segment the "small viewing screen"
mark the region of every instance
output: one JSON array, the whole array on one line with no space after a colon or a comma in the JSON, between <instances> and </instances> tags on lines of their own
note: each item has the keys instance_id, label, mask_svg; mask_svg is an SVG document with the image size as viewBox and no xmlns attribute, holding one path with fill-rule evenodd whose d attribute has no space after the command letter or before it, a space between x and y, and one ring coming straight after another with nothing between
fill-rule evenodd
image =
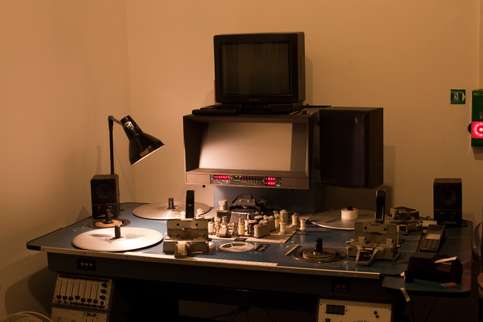
<instances>
[{"instance_id":1,"label":"small viewing screen","mask_svg":"<svg viewBox=\"0 0 483 322\"><path fill-rule=\"evenodd\" d=\"M222 123L210 123L202 141L199 167L207 169L250 170L291 171L292 137L292 125L288 123L248 123L224 122Z\"/></svg>"},{"instance_id":2,"label":"small viewing screen","mask_svg":"<svg viewBox=\"0 0 483 322\"><path fill-rule=\"evenodd\" d=\"M226 44L222 46L221 54L222 56L222 77L223 91L225 95L264 95L268 96L277 95L287 95L291 94L290 81L289 48L289 43L279 42L271 43L252 43Z\"/></svg>"}]
</instances>

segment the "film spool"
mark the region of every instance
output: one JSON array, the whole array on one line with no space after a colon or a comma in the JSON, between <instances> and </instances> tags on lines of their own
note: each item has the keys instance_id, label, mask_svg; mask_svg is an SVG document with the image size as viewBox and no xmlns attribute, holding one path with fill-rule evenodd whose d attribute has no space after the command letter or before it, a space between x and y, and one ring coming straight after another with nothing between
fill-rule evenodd
<instances>
[{"instance_id":1,"label":"film spool","mask_svg":"<svg viewBox=\"0 0 483 322\"><path fill-rule=\"evenodd\" d=\"M347 208L341 209L341 221L354 221L358 218L359 214L359 210L356 208L349 207Z\"/></svg>"},{"instance_id":2,"label":"film spool","mask_svg":"<svg viewBox=\"0 0 483 322\"><path fill-rule=\"evenodd\" d=\"M253 243L235 241L237 242L231 242L220 245L219 248L220 251L236 253L239 253L251 251L256 247Z\"/></svg>"},{"instance_id":3,"label":"film spool","mask_svg":"<svg viewBox=\"0 0 483 322\"><path fill-rule=\"evenodd\" d=\"M358 209L358 216L357 220L351 220L343 221L341 218L341 209L336 209L312 214L308 215L308 219L310 223L316 226L324 228L340 230L355 230L355 222L360 221L367 222L365 221L373 222L375 219L375 212L372 210L362 209Z\"/></svg>"},{"instance_id":4,"label":"film spool","mask_svg":"<svg viewBox=\"0 0 483 322\"><path fill-rule=\"evenodd\" d=\"M300 258L309 262L320 263L324 263L331 262L337 260L337 253L334 251L328 251L318 252L313 249L315 248L303 248L299 256Z\"/></svg>"},{"instance_id":5,"label":"film spool","mask_svg":"<svg viewBox=\"0 0 483 322\"><path fill-rule=\"evenodd\" d=\"M95 220L93 224L94 227L97 228L112 228L116 226L123 226L127 224L122 220L118 219L111 219L110 223L103 220Z\"/></svg>"},{"instance_id":6,"label":"film spool","mask_svg":"<svg viewBox=\"0 0 483 322\"><path fill-rule=\"evenodd\" d=\"M165 236L157 230L138 227L128 227L120 228L117 225L117 229L109 228L96 229L87 231L75 236L72 242L74 246L81 249L97 251L120 252L139 249L151 246L162 241Z\"/></svg>"},{"instance_id":7,"label":"film spool","mask_svg":"<svg viewBox=\"0 0 483 322\"><path fill-rule=\"evenodd\" d=\"M159 203L145 204L137 207L131 212L136 216L145 219L161 220L178 219L184 219L186 211L186 205L180 202L176 202L173 198L169 198L167 204ZM209 212L212 208L209 206L202 203L195 202L195 208L196 216L201 216Z\"/></svg>"}]
</instances>

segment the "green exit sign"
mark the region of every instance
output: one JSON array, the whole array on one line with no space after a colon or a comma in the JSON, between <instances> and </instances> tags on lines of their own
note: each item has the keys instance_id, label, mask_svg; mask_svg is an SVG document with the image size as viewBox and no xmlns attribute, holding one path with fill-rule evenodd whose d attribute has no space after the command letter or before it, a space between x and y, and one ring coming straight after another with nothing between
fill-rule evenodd
<instances>
[{"instance_id":1,"label":"green exit sign","mask_svg":"<svg viewBox=\"0 0 483 322\"><path fill-rule=\"evenodd\" d=\"M452 104L460 105L466 103L466 93L465 89L451 89L450 97L451 103Z\"/></svg>"}]
</instances>

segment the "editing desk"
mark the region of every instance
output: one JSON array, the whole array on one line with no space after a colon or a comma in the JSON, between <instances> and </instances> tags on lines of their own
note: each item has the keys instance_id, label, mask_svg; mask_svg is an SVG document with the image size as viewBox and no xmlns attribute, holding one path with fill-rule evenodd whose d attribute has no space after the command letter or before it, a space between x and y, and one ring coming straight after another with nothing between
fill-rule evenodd
<instances>
[{"instance_id":1,"label":"editing desk","mask_svg":"<svg viewBox=\"0 0 483 322\"><path fill-rule=\"evenodd\" d=\"M164 306L163 315L177 316L177 298L190 297L197 293L196 289L203 290L201 298L208 302L225 301L239 289L246 299L247 295L262 296L264 302L269 303L269 298L280 298L279 303L289 303L298 309L305 310L313 322L317 321L318 298L331 298L370 302L393 303L393 321L406 321L402 313L405 309L402 288L406 289L409 295L430 295L444 298L469 296L471 289L471 274L472 224L466 221L463 227L447 229L447 236L440 253L459 257L463 264L463 277L461 283L452 288L446 288L437 283L418 281L407 283L399 275L406 269L409 257L416 250L419 238L417 233L402 236L399 259L392 261L377 261L369 266L356 265L353 259L347 258L335 262L322 264L304 262L292 256L285 255L288 249L295 244L306 245L314 244L317 238L323 238L325 247L345 250L345 241L352 237L352 231L334 231L310 226L305 232L297 232L286 244L271 244L263 251L253 251L246 253L229 253L213 250L211 254L177 259L162 252L162 243L140 250L120 253L85 251L72 246L72 240L76 235L93 229L92 218L87 218L76 223L27 242L27 249L47 252L49 270L73 276L96 276L109 278L119 285L118 290L125 295L123 304L132 301L137 302L131 309L151 314ZM124 203L119 217L129 221L129 226L155 229L162 233L166 233L166 224L162 221L141 219L132 215L132 209L141 204ZM146 291L150 285L157 285L154 291ZM143 285L142 290L134 290L136 285ZM124 293L121 285L128 285ZM144 304L152 308L140 308ZM221 241L212 241L217 245Z\"/></svg>"}]
</instances>

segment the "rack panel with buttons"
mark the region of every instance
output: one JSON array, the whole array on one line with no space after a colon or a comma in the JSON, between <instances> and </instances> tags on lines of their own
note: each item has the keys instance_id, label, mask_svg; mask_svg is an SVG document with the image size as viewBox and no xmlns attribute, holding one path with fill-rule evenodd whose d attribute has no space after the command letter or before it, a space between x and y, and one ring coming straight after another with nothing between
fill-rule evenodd
<instances>
[{"instance_id":1,"label":"rack panel with buttons","mask_svg":"<svg viewBox=\"0 0 483 322\"><path fill-rule=\"evenodd\" d=\"M86 313L104 311L108 312L112 293L112 280L110 279L75 277L58 275L56 281L52 302L53 305L57 307L63 307L65 310L57 310L58 313L64 312L68 307L67 311L76 311ZM102 314L103 316L108 314ZM61 318L59 321L63 321Z\"/></svg>"}]
</instances>

